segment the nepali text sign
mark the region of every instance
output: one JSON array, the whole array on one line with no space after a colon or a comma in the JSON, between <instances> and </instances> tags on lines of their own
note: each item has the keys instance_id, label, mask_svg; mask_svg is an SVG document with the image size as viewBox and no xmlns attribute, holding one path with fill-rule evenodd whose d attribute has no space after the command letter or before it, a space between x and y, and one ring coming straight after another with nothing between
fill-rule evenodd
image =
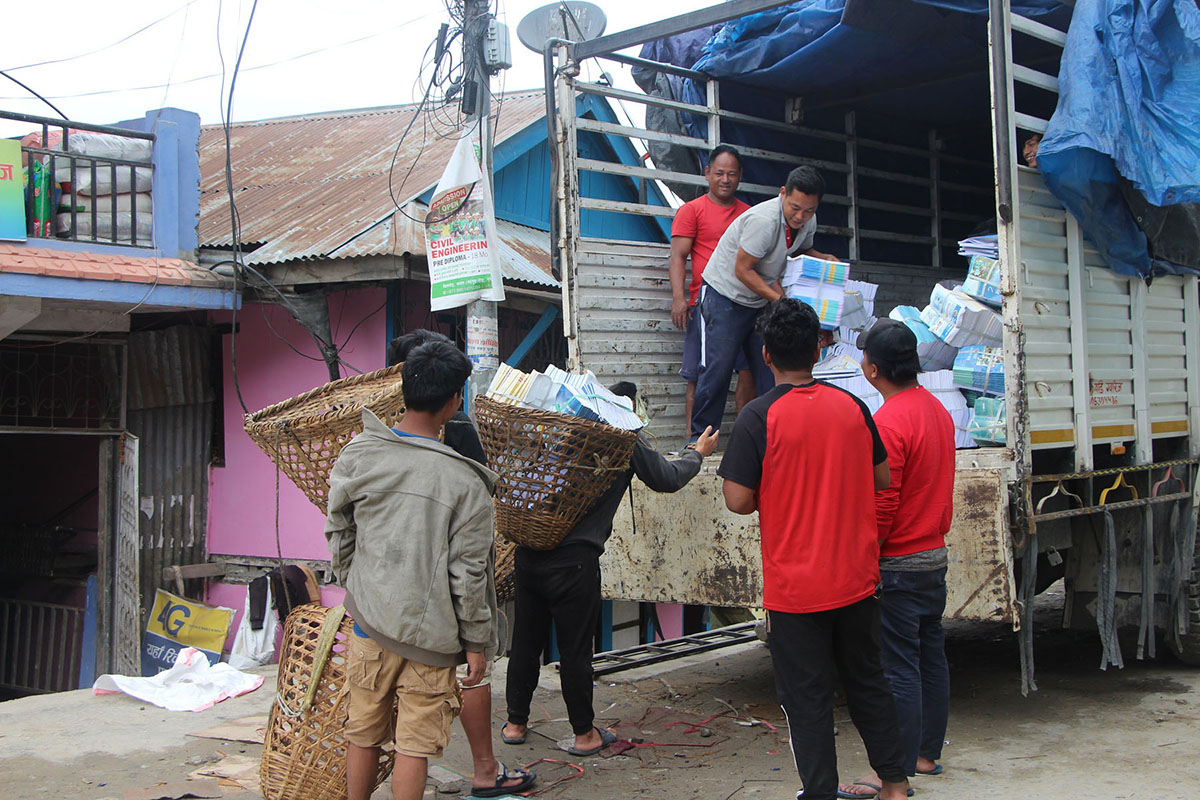
<instances>
[{"instance_id":1,"label":"nepali text sign","mask_svg":"<svg viewBox=\"0 0 1200 800\"><path fill-rule=\"evenodd\" d=\"M21 162L21 147L19 141L0 138L0 240L9 240L24 241L26 237L26 221Z\"/></svg>"}]
</instances>

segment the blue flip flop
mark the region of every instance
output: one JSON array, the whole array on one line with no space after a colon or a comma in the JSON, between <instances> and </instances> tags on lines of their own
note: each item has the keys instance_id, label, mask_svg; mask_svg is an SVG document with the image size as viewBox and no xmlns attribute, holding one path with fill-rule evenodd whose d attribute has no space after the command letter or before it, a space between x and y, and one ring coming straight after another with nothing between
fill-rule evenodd
<instances>
[{"instance_id":1,"label":"blue flip flop","mask_svg":"<svg viewBox=\"0 0 1200 800\"><path fill-rule=\"evenodd\" d=\"M937 763L933 769L928 771L916 770L916 775L930 775L928 776L941 775L943 772L943 764Z\"/></svg>"},{"instance_id":2,"label":"blue flip flop","mask_svg":"<svg viewBox=\"0 0 1200 800\"><path fill-rule=\"evenodd\" d=\"M608 729L597 729L601 736L601 743L599 746L585 750L581 750L574 747L569 748L565 751L570 755L578 757L586 757L594 755L598 753L616 741L618 736Z\"/></svg>"}]
</instances>

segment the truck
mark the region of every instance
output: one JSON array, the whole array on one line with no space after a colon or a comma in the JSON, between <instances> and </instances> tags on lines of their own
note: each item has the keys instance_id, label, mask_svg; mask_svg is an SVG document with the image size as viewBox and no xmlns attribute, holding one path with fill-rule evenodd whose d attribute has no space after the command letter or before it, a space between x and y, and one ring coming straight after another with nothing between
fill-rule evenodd
<instances>
[{"instance_id":1,"label":"truck","mask_svg":"<svg viewBox=\"0 0 1200 800\"><path fill-rule=\"evenodd\" d=\"M827 71L832 88L817 87L797 96L724 78L630 52L631 48L783 5L761 0L738 0L588 41L550 40L544 49L553 173L551 243L555 267L562 277L562 308L571 369L592 371L604 381L633 380L646 400L659 449L677 450L684 437L684 382L677 374L683 336L670 321L669 244L583 237L580 222L586 215L631 214L650 217L666 232L675 209L659 200L663 185L685 195L706 186L698 168L671 167L725 142L740 149L746 165L740 192L752 204L776 195L788 169L802 162L817 165L830 183L819 214L818 246L848 259L853 277L879 284L876 315L899 303L922 305L936 281L964 277L967 264L954 247L980 220L996 219L1002 292L1005 445L958 450L946 618L1006 623L1018 636L1023 693L1034 689L1033 599L1051 583L1064 579L1063 627L1096 629L1104 645L1104 666L1123 664L1117 630L1136 630L1136 656L1155 655L1159 632L1183 661L1200 665L1200 555L1196 543L1196 478L1200 441L1200 305L1195 274L1163 274L1150 281L1115 273L1036 170L1019 162L1022 135L1044 132L1058 100L1058 73L1073 3L1043 17L1025 16L997 0L982 14L944 11L929 4L845 3L858 33L923 22L931 32L960 24L961 32L940 36L954 60L942 69L913 70L909 62L888 63L885 48L845 48ZM700 475L678 494L660 496L634 480L602 562L606 597L649 602L754 607L762 603L762 572L757 519L726 510L715 463L706 463ZM582 77L590 59L633 68L667 91L634 92ZM578 109L585 94L647 109L646 124ZM639 203L597 197L593 174L621 176L640 190ZM580 155L584 141L649 153L642 167Z\"/></svg>"}]
</instances>

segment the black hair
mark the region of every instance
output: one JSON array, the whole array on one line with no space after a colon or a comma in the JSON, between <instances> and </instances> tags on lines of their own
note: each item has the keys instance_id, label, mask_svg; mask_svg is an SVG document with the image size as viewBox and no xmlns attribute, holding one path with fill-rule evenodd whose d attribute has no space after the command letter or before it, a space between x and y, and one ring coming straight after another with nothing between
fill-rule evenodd
<instances>
[{"instance_id":1,"label":"black hair","mask_svg":"<svg viewBox=\"0 0 1200 800\"><path fill-rule=\"evenodd\" d=\"M917 379L918 373L911 365L891 362L885 357L873 357L867 354L870 363L877 367L881 376L890 382L899 385L907 384Z\"/></svg>"},{"instance_id":2,"label":"black hair","mask_svg":"<svg viewBox=\"0 0 1200 800\"><path fill-rule=\"evenodd\" d=\"M609 386L609 391L616 395L628 398L629 400L634 401L636 398L637 389L636 384L630 381L620 381Z\"/></svg>"},{"instance_id":3,"label":"black hair","mask_svg":"<svg viewBox=\"0 0 1200 800\"><path fill-rule=\"evenodd\" d=\"M797 190L804 194L817 196L822 199L825 189L825 182L821 174L813 166L803 165L793 169L789 174L785 186L785 195Z\"/></svg>"},{"instance_id":4,"label":"black hair","mask_svg":"<svg viewBox=\"0 0 1200 800\"><path fill-rule=\"evenodd\" d=\"M450 343L434 340L421 345L408 352L402 368L403 393L406 407L421 412L435 412L440 410L457 394L462 392L466 381L472 372L472 363L464 354Z\"/></svg>"},{"instance_id":5,"label":"black hair","mask_svg":"<svg viewBox=\"0 0 1200 800\"><path fill-rule=\"evenodd\" d=\"M707 163L710 167L721 154L728 154L734 157L737 162L739 170L742 168L742 161L740 153L734 147L727 145L719 145L712 149L708 156Z\"/></svg>"},{"instance_id":6,"label":"black hair","mask_svg":"<svg viewBox=\"0 0 1200 800\"><path fill-rule=\"evenodd\" d=\"M820 328L819 318L812 307L795 298L785 297L769 305L760 315L757 321L757 329L775 366L783 371L811 369L814 363Z\"/></svg>"},{"instance_id":7,"label":"black hair","mask_svg":"<svg viewBox=\"0 0 1200 800\"><path fill-rule=\"evenodd\" d=\"M433 341L453 344L451 340L441 333L425 329L418 329L394 338L387 346L387 364L391 366L404 362L411 351L420 346Z\"/></svg>"}]
</instances>

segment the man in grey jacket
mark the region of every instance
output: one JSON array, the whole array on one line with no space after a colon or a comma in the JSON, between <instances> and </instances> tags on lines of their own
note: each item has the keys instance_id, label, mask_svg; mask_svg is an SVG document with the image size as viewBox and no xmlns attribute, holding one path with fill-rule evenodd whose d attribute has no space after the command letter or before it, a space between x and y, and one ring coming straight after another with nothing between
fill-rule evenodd
<instances>
[{"instance_id":1,"label":"man in grey jacket","mask_svg":"<svg viewBox=\"0 0 1200 800\"><path fill-rule=\"evenodd\" d=\"M629 466L553 551L538 551L518 546L515 556L516 591L513 630L506 685L507 723L501 731L505 744L520 744L526 740L531 700L538 681L540 658L553 622L560 658L561 688L574 738L567 752L580 758L593 755L616 740L612 731L594 728L592 665L593 643L601 606L599 558L611 533L614 517L635 473L654 492L677 492L700 471L702 459L715 451L718 435L709 426L680 459L668 460L656 451L644 433L637 440ZM611 386L612 391L633 400L637 389L630 381Z\"/></svg>"},{"instance_id":2,"label":"man in grey jacket","mask_svg":"<svg viewBox=\"0 0 1200 800\"><path fill-rule=\"evenodd\" d=\"M355 622L355 634L348 643L349 714L345 735L348 745L347 775L349 800L367 800L375 787L381 746L394 740L396 759L392 780L394 800L416 800L424 794L428 757L440 757L449 740L451 722L461 706L455 667L465 661L470 669L464 687L478 684L498 647L494 568L492 495L496 474L438 441L439 430L460 408L463 384L472 370L469 360L451 345L435 341L411 351L402 370L407 411L396 429L389 429L372 413L364 410L364 431L344 447L331 475L326 531L335 575L347 591L345 605ZM477 787L475 795L494 787Z\"/></svg>"}]
</instances>

